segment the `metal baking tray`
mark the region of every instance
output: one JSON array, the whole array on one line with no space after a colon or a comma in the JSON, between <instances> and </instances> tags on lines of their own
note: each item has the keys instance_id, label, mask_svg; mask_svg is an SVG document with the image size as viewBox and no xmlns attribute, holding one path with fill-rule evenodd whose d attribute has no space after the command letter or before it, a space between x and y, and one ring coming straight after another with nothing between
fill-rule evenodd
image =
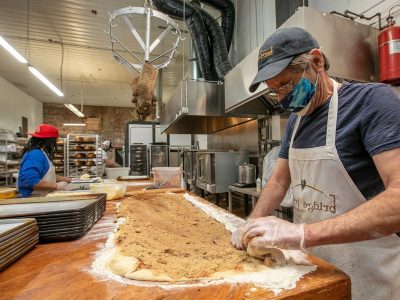
<instances>
[{"instance_id":1,"label":"metal baking tray","mask_svg":"<svg viewBox=\"0 0 400 300\"><path fill-rule=\"evenodd\" d=\"M38 233L37 229L33 228L30 229L12 237L0 243L0 253L7 251L7 249L12 247L20 243L23 243L35 236L39 234Z\"/></svg>"},{"instance_id":2,"label":"metal baking tray","mask_svg":"<svg viewBox=\"0 0 400 300\"><path fill-rule=\"evenodd\" d=\"M10 247L4 250L0 251L0 264L5 260L6 260L15 253L19 252L25 248L33 242L38 242L39 235L37 234L25 240L18 243L16 243Z\"/></svg>"},{"instance_id":3,"label":"metal baking tray","mask_svg":"<svg viewBox=\"0 0 400 300\"><path fill-rule=\"evenodd\" d=\"M26 218L24 219L0 219L0 242L1 242L3 238L16 233L27 228L32 226L36 227L36 220L32 218Z\"/></svg>"},{"instance_id":4,"label":"metal baking tray","mask_svg":"<svg viewBox=\"0 0 400 300\"><path fill-rule=\"evenodd\" d=\"M38 237L37 236L33 238L28 242L18 249L15 249L11 254L4 258L0 259L0 271L2 270L13 263L29 251L36 245L38 241Z\"/></svg>"},{"instance_id":5,"label":"metal baking tray","mask_svg":"<svg viewBox=\"0 0 400 300\"><path fill-rule=\"evenodd\" d=\"M2 208L1 205L10 204L19 204L34 203L55 202L84 200L93 199L101 199L102 197L106 197L106 194L84 194L86 195L68 196L44 197L17 198L5 199L1 201L0 202L0 209Z\"/></svg>"},{"instance_id":6,"label":"metal baking tray","mask_svg":"<svg viewBox=\"0 0 400 300\"><path fill-rule=\"evenodd\" d=\"M90 206L96 204L96 201L100 201L102 199L87 199L86 200L60 201L56 203L51 201L15 204L0 204L0 218L27 217L38 217L44 215L53 215L53 216L65 214L79 214ZM104 198L105 194L99 194L101 198Z\"/></svg>"},{"instance_id":7,"label":"metal baking tray","mask_svg":"<svg viewBox=\"0 0 400 300\"><path fill-rule=\"evenodd\" d=\"M120 176L116 179L118 180L123 181L142 180L146 180L150 178L149 177L144 175L142 176L136 175L138 176Z\"/></svg>"},{"instance_id":8,"label":"metal baking tray","mask_svg":"<svg viewBox=\"0 0 400 300\"><path fill-rule=\"evenodd\" d=\"M0 245L4 242L17 237L20 235L24 234L33 230L37 232L38 230L37 224L35 222L33 225L26 227L21 228L6 235L1 236L0 239Z\"/></svg>"}]
</instances>

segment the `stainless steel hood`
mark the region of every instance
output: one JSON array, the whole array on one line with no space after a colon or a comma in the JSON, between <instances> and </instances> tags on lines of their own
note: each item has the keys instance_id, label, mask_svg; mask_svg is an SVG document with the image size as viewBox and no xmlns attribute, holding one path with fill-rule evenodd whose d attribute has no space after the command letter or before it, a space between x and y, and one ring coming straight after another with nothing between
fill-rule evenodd
<instances>
[{"instance_id":1,"label":"stainless steel hood","mask_svg":"<svg viewBox=\"0 0 400 300\"><path fill-rule=\"evenodd\" d=\"M252 117L238 117L229 113L225 113L225 108L224 85L219 83L208 82L195 80L183 80L179 85L170 99L160 113L160 123L162 127L162 133L173 134L209 134L224 129L252 120Z\"/></svg>"},{"instance_id":2,"label":"stainless steel hood","mask_svg":"<svg viewBox=\"0 0 400 300\"><path fill-rule=\"evenodd\" d=\"M377 56L377 40L378 30L370 26L357 23L345 18L321 12L309 7L301 7L280 27L298 26L306 29L316 38L327 57L331 66L328 72L330 76L337 78L361 82L376 81L378 77ZM275 102L268 101L264 95L267 90L267 86L263 84L253 93L248 92L248 88L257 72L257 60L259 48L253 50L250 54L231 70L225 77L225 111L233 113L260 114L263 112L265 114L279 108Z\"/></svg>"}]
</instances>

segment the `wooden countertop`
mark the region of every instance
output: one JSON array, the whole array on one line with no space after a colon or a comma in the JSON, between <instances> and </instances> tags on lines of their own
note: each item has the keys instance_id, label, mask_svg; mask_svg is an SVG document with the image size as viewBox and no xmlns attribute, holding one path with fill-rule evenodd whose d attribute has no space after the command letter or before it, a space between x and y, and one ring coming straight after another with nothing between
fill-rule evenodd
<instances>
[{"instance_id":1,"label":"wooden countertop","mask_svg":"<svg viewBox=\"0 0 400 300\"><path fill-rule=\"evenodd\" d=\"M305 275L297 284L296 288L284 291L276 296L271 291L258 288L250 290L254 286L250 284L226 284L214 286L179 288L166 290L158 287L143 287L123 284L119 282L98 277L90 272L91 265L94 260L95 252L103 246L114 226L115 214L115 206L120 201L108 201L105 214L83 238L73 241L38 245L31 251L15 263L0 273L0 299L36 299L40 300L63 299L135 299L139 300L162 299L258 299L350 299L350 279L343 273L320 259L311 258L318 266L317 271ZM136 186L129 191L140 189Z\"/></svg>"}]
</instances>

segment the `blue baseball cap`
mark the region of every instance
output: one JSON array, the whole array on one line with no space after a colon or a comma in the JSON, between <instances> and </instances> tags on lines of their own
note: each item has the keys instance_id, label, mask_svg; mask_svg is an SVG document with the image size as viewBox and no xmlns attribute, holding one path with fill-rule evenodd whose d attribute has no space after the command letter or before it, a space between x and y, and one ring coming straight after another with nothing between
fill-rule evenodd
<instances>
[{"instance_id":1,"label":"blue baseball cap","mask_svg":"<svg viewBox=\"0 0 400 300\"><path fill-rule=\"evenodd\" d=\"M277 30L270 36L267 39L261 47L259 51L258 62L258 72L250 86L248 91L253 92L258 88L260 83L272 78L279 74L287 67L294 57L298 55L319 47L318 43L310 33L302 28L298 27L289 27L285 28L281 28Z\"/></svg>"}]
</instances>

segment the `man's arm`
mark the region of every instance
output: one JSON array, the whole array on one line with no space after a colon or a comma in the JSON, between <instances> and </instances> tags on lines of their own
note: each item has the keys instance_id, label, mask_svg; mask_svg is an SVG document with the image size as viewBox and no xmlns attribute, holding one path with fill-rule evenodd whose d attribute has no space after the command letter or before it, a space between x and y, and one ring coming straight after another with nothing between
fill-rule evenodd
<instances>
[{"instance_id":1,"label":"man's arm","mask_svg":"<svg viewBox=\"0 0 400 300\"><path fill-rule=\"evenodd\" d=\"M374 239L389 235L400 231L400 148L383 152L372 157L374 162L385 185L385 191L381 193L374 198L346 213L336 217L312 224L308 224L304 227L306 247L329 244L354 242L364 240Z\"/></svg>"},{"instance_id":2,"label":"man's arm","mask_svg":"<svg viewBox=\"0 0 400 300\"><path fill-rule=\"evenodd\" d=\"M290 176L290 172L287 159L278 158L275 168L272 175L268 181L260 196L254 209L249 218L256 218L270 215L275 209L277 209L285 196L288 189L291 181Z\"/></svg>"},{"instance_id":3,"label":"man's arm","mask_svg":"<svg viewBox=\"0 0 400 300\"><path fill-rule=\"evenodd\" d=\"M119 167L121 166L114 161L109 159L104 159L105 165L107 167Z\"/></svg>"},{"instance_id":4,"label":"man's arm","mask_svg":"<svg viewBox=\"0 0 400 300\"><path fill-rule=\"evenodd\" d=\"M57 185L56 183L52 183L45 181L43 179L39 181L34 187L34 189L38 190L47 189L57 189Z\"/></svg>"},{"instance_id":5,"label":"man's arm","mask_svg":"<svg viewBox=\"0 0 400 300\"><path fill-rule=\"evenodd\" d=\"M58 175L56 175L56 181L59 182L63 181L67 182L71 182L71 179L70 178Z\"/></svg>"}]
</instances>

